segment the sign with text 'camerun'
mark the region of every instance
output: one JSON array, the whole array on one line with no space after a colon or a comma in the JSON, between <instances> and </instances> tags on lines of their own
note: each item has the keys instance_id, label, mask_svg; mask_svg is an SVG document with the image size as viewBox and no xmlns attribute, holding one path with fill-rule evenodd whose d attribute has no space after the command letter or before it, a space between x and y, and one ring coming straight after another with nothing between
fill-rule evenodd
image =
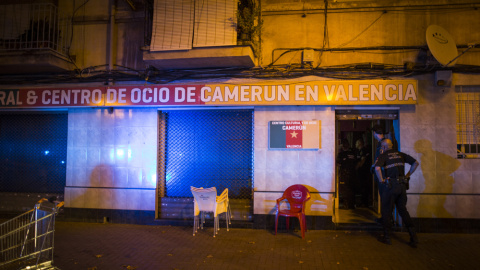
<instances>
[{"instance_id":1,"label":"sign with text 'camerun'","mask_svg":"<svg viewBox=\"0 0 480 270\"><path fill-rule=\"evenodd\" d=\"M253 84L226 84L160 85L83 87L79 86L47 88L0 89L0 108L31 108L54 107L112 107L153 106L157 107L166 106L235 106L258 105L370 105L393 104L416 104L418 95L417 80L372 80L370 81L317 81L288 83L282 82L257 83Z\"/></svg>"},{"instance_id":2,"label":"sign with text 'camerun'","mask_svg":"<svg viewBox=\"0 0 480 270\"><path fill-rule=\"evenodd\" d=\"M321 148L320 126L320 121L311 121L290 120L286 121L269 121L269 149L317 149Z\"/></svg>"}]
</instances>

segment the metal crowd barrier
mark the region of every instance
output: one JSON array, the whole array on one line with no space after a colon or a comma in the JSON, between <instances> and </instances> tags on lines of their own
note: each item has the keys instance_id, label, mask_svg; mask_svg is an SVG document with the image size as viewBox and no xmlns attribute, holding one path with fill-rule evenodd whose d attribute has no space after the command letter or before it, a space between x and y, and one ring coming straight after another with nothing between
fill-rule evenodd
<instances>
[{"instance_id":1,"label":"metal crowd barrier","mask_svg":"<svg viewBox=\"0 0 480 270\"><path fill-rule=\"evenodd\" d=\"M54 237L55 225L55 217L59 210L65 203L53 200L41 199L34 208L12 219L0 224L0 269L57 269L53 264Z\"/></svg>"}]
</instances>

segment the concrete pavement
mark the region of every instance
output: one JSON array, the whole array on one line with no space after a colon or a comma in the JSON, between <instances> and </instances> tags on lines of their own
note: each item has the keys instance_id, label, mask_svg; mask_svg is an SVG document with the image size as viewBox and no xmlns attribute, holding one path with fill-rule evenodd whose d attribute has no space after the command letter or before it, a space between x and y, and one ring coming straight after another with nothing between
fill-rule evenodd
<instances>
[{"instance_id":1,"label":"concrete pavement","mask_svg":"<svg viewBox=\"0 0 480 270\"><path fill-rule=\"evenodd\" d=\"M448 234L426 233L419 234L420 245L416 249L408 245L409 235L405 232L395 232L392 240L393 244L388 246L378 241L379 231L369 231L311 230L307 232L305 239L301 239L299 231L281 231L275 236L272 230L244 229L234 228L227 231L223 221L218 235L214 239L212 227L207 227L192 236L192 226L162 226L65 222L56 221L54 256L53 265L63 270L96 270L135 269L139 270L154 269L330 269L360 269L364 270L387 269L479 269L480 253L480 234Z\"/></svg>"}]
</instances>

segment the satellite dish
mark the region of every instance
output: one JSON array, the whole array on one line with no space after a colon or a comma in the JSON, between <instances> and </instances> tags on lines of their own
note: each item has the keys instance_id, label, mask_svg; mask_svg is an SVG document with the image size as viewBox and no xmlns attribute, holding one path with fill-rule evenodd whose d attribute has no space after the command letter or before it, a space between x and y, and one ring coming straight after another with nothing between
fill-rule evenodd
<instances>
[{"instance_id":1,"label":"satellite dish","mask_svg":"<svg viewBox=\"0 0 480 270\"><path fill-rule=\"evenodd\" d=\"M426 31L426 38L428 47L431 52L437 61L444 66L454 66L458 57L458 51L454 40L450 34L446 30L441 27L437 25L430 25Z\"/></svg>"}]
</instances>

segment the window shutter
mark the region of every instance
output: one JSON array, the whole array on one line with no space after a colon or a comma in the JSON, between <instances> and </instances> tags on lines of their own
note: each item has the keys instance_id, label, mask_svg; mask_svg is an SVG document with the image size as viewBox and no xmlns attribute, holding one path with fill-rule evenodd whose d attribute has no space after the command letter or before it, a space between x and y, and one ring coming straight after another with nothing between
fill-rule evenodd
<instances>
[{"instance_id":1,"label":"window shutter","mask_svg":"<svg viewBox=\"0 0 480 270\"><path fill-rule=\"evenodd\" d=\"M150 51L186 50L192 48L192 42L194 18L194 0L155 0L154 5L154 10L152 30L152 39L150 47Z\"/></svg>"},{"instance_id":2,"label":"window shutter","mask_svg":"<svg viewBox=\"0 0 480 270\"><path fill-rule=\"evenodd\" d=\"M195 4L195 18L194 41L193 46L196 47L221 46L232 45L236 45L237 40L236 23L237 0L197 0Z\"/></svg>"}]
</instances>

